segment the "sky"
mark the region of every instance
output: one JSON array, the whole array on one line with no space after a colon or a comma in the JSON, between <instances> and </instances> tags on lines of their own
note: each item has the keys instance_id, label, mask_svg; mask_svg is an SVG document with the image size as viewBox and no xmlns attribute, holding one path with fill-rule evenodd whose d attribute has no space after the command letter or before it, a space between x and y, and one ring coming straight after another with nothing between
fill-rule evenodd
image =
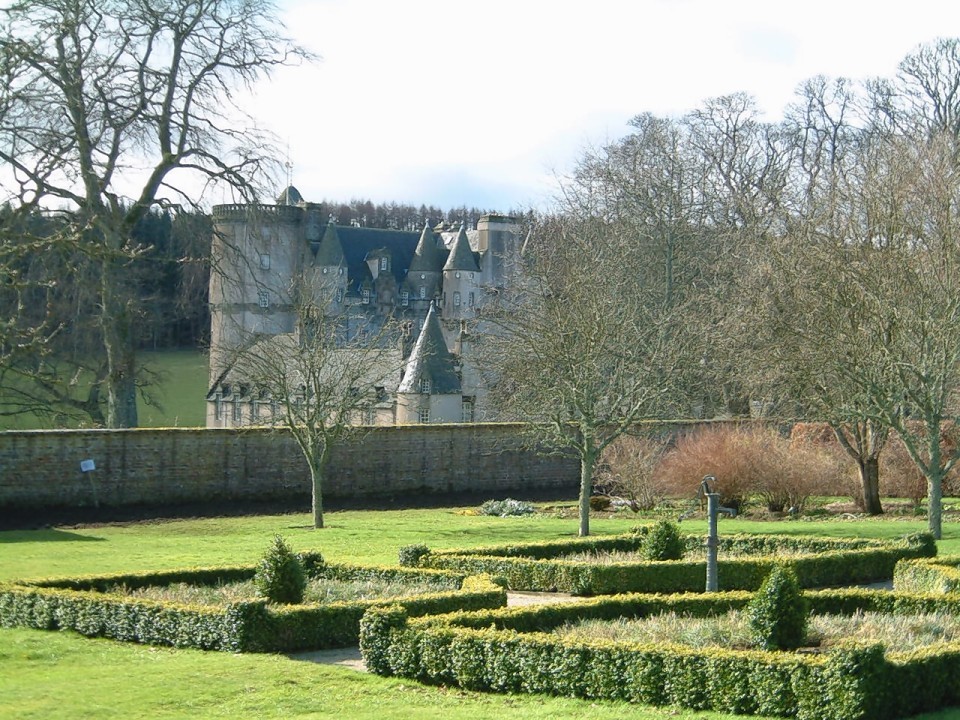
<instances>
[{"instance_id":1,"label":"sky","mask_svg":"<svg viewBox=\"0 0 960 720\"><path fill-rule=\"evenodd\" d=\"M804 0L552 0L277 0L290 34L322 58L312 65L284 69L256 89L251 112L289 148L292 181L307 201L365 199L451 207L466 205L504 212L525 207L548 207L562 177L587 149L625 135L630 118L643 112L680 117L709 98L742 91L754 95L768 120L778 120L800 82L819 74L859 79L894 75L898 62L919 45L943 36L960 37L960 3L955 0Z\"/></svg>"}]
</instances>

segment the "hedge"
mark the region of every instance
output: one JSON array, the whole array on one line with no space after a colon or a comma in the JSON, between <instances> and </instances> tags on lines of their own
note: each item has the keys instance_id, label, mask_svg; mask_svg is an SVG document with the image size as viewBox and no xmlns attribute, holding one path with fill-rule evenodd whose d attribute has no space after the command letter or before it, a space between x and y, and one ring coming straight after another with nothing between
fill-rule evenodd
<instances>
[{"instance_id":1,"label":"hedge","mask_svg":"<svg viewBox=\"0 0 960 720\"><path fill-rule=\"evenodd\" d=\"M846 720L899 718L960 703L960 644L944 644L906 653L884 653L883 646L846 643L823 654L716 649L606 641L571 641L546 633L567 622L599 618L638 617L668 611L700 616L745 606L752 596L744 591L707 594L607 596L569 604L462 613L413 620L400 605L370 608L361 622L360 648L369 671L384 675L395 675L431 683L450 684L473 690L543 693L748 714L795 716L803 720ZM816 613L880 609L905 614L920 609L958 611L958 603L944 596L899 594L875 590L827 590L804 593Z\"/></svg>"},{"instance_id":2,"label":"hedge","mask_svg":"<svg viewBox=\"0 0 960 720\"><path fill-rule=\"evenodd\" d=\"M261 600L231 603L223 607L187 605L136 598L111 590L119 586L134 588L183 582L194 584L215 584L253 578L254 566L197 569L8 583L0 585L0 626L75 631L83 635L158 645L241 652L284 652L349 646L358 643L360 620L367 609L385 601L375 600L281 606L270 605ZM334 564L307 568L314 577L362 581L371 579L425 581L438 585L436 592L396 600L410 617L459 610L501 607L507 603L504 590L487 578L469 577L449 572L383 567L365 567Z\"/></svg>"},{"instance_id":3,"label":"hedge","mask_svg":"<svg viewBox=\"0 0 960 720\"><path fill-rule=\"evenodd\" d=\"M419 567L452 570L469 574L487 574L504 577L509 589L533 591L559 591L582 595L595 595L628 592L691 592L704 590L706 560L640 561L601 564L557 559L574 552L639 551L645 541L643 532L609 538L569 540L545 543L520 544L465 550L432 551L409 554ZM898 560L935 555L936 546L929 534L916 534L895 542L871 540L842 540L827 538L786 538L767 536L736 535L721 538L718 571L720 588L726 590L756 590L777 563L788 563L794 570L801 586L805 588L869 583L891 578ZM723 559L723 553L755 552L758 558ZM808 550L809 554L776 557L778 551ZM701 542L701 538L687 538L688 546Z\"/></svg>"},{"instance_id":4,"label":"hedge","mask_svg":"<svg viewBox=\"0 0 960 720\"><path fill-rule=\"evenodd\" d=\"M960 592L960 556L945 556L933 559L920 559L902 560L896 564L893 577L895 589L910 592L920 592L953 593Z\"/></svg>"}]
</instances>

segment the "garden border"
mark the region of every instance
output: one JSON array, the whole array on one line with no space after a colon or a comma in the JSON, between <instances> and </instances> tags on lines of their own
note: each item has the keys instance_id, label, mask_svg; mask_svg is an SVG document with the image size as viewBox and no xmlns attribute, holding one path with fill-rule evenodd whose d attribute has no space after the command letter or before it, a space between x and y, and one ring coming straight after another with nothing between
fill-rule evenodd
<instances>
[{"instance_id":1,"label":"garden border","mask_svg":"<svg viewBox=\"0 0 960 720\"><path fill-rule=\"evenodd\" d=\"M384 599L321 604L271 605L262 600L231 603L223 607L179 604L136 598L106 591L119 584L131 588L182 582L206 584L252 579L256 566L226 566L219 567L24 581L0 584L0 626L75 631L83 635L150 644L238 652L287 652L352 646L358 643L360 619L368 608L385 603ZM318 553L301 555L309 575L353 580L427 578L449 583L450 589L396 600L412 616L506 606L506 592L486 578L445 571L333 564L324 564Z\"/></svg>"}]
</instances>

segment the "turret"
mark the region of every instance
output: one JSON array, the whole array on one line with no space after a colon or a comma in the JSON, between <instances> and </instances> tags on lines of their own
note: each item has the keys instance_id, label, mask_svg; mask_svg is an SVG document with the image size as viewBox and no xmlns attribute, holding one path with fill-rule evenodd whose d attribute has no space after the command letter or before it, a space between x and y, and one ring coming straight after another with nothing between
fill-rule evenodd
<instances>
[{"instance_id":1,"label":"turret","mask_svg":"<svg viewBox=\"0 0 960 720\"><path fill-rule=\"evenodd\" d=\"M348 267L336 227L331 217L326 227L312 260L312 269L308 290L312 303L329 315L339 315L343 313L348 280Z\"/></svg>"},{"instance_id":2,"label":"turret","mask_svg":"<svg viewBox=\"0 0 960 720\"><path fill-rule=\"evenodd\" d=\"M439 290L442 272L442 261L436 236L426 223L425 223L404 283L406 289L409 293L410 303L415 307L423 307L432 302Z\"/></svg>"},{"instance_id":3,"label":"turret","mask_svg":"<svg viewBox=\"0 0 960 720\"><path fill-rule=\"evenodd\" d=\"M443 268L443 283L442 304L443 318L453 320L474 316L477 299L477 291L480 269L468 241L465 225L461 225L460 230L451 247L449 256Z\"/></svg>"},{"instance_id":4,"label":"turret","mask_svg":"<svg viewBox=\"0 0 960 720\"><path fill-rule=\"evenodd\" d=\"M397 391L397 424L459 422L462 418L462 399L461 382L457 370L457 361L447 348L435 308L431 305L421 331L405 365L403 377Z\"/></svg>"}]
</instances>

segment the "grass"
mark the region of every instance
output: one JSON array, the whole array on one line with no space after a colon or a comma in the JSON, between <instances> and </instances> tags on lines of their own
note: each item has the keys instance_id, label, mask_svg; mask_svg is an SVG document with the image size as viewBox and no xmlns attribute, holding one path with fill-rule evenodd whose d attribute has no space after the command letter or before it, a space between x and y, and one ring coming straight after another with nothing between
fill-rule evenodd
<instances>
[{"instance_id":1,"label":"grass","mask_svg":"<svg viewBox=\"0 0 960 720\"><path fill-rule=\"evenodd\" d=\"M0 718L248 718L442 718L446 720L478 720L508 717L540 718L721 720L731 715L543 697L487 695L446 688L426 687L407 680L385 679L278 655L238 655L146 647L103 640L92 640L65 633L4 629L0 631ZM0 532L0 580L228 564L254 564L279 533L295 551L318 550L331 562L395 564L399 546L423 542L433 548L473 546L564 538L576 534L576 520L549 515L500 518L465 514L457 509L329 512L327 529L312 530L306 514L200 519L130 525L50 528L45 530ZM801 521L761 522L723 519L719 532L772 532L796 535L891 538L925 528L923 520ZM639 521L630 514L591 523L596 535L625 532ZM960 553L960 524L946 523L940 552ZM706 522L700 520L683 522L682 531L705 535ZM918 716L926 720L960 720L960 710Z\"/></svg>"},{"instance_id":2,"label":"grass","mask_svg":"<svg viewBox=\"0 0 960 720\"><path fill-rule=\"evenodd\" d=\"M138 356L140 362L156 381L148 389L148 393L155 402L149 405L142 395L138 395L137 404L140 427L205 427L205 396L207 391L208 369L208 358L206 354L195 350L140 352ZM65 420L59 423L55 419L39 417L33 414L0 417L0 430L44 429L58 427L76 428L85 425L80 420ZM85 380L81 376L77 397L85 396L91 377Z\"/></svg>"}]
</instances>

